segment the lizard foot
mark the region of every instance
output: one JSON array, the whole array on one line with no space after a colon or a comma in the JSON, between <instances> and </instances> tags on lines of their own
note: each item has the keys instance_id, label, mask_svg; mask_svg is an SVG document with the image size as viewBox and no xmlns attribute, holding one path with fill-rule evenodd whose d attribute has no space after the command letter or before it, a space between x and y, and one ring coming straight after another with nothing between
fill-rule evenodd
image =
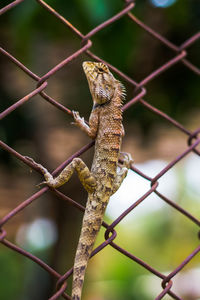
<instances>
[{"instance_id":1,"label":"lizard foot","mask_svg":"<svg viewBox=\"0 0 200 300\"><path fill-rule=\"evenodd\" d=\"M72 111L72 112L74 119L75 122L72 122L72 124L79 125L79 126L83 124L85 124L85 122L84 117L80 117L79 112L75 111Z\"/></svg>"},{"instance_id":2,"label":"lizard foot","mask_svg":"<svg viewBox=\"0 0 200 300\"><path fill-rule=\"evenodd\" d=\"M38 187L42 186L43 185L49 185L49 181L53 179L52 175L48 172L46 168L45 168L40 164L36 163L33 159L27 156L24 156L27 160L31 162L34 166L35 167L39 169L45 177L46 180L47 178L47 181L44 181L36 185Z\"/></svg>"},{"instance_id":3,"label":"lizard foot","mask_svg":"<svg viewBox=\"0 0 200 300\"><path fill-rule=\"evenodd\" d=\"M33 159L27 156L23 156L34 165L34 167L38 168L43 174L46 174L47 170L40 164L36 163Z\"/></svg>"},{"instance_id":4,"label":"lizard foot","mask_svg":"<svg viewBox=\"0 0 200 300\"><path fill-rule=\"evenodd\" d=\"M122 152L120 152L120 159L124 160L123 161L122 165L126 167L128 169L130 169L132 164L134 161L130 153Z\"/></svg>"}]
</instances>

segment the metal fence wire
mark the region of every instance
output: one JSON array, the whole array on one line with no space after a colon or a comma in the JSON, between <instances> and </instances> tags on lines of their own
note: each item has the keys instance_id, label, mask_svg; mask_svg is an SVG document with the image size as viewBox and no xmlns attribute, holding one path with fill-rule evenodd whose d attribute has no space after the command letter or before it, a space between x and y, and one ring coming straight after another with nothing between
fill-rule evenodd
<instances>
[{"instance_id":1,"label":"metal fence wire","mask_svg":"<svg viewBox=\"0 0 200 300\"><path fill-rule=\"evenodd\" d=\"M184 127L178 122L162 111L151 105L143 98L147 96L145 85L153 79L178 63L184 64L188 71L200 75L200 70L187 59L188 49L192 44L196 43L200 36L199 32L195 34L185 41L182 45L178 46L171 42L137 18L132 12L136 1L126 0L122 10L112 17L93 29L85 35L83 34L66 19L43 0L37 0L38 6L40 6L55 17L60 22L65 26L69 27L74 34L81 40L81 45L79 49L71 55L62 61L41 77L37 75L30 70L5 49L1 48L1 53L34 80L36 81L36 86L34 90L0 113L0 119L6 118L10 114L21 106L34 96L39 95L45 100L52 104L55 108L71 114L70 110L62 105L44 91L48 84L48 79L54 75L59 70L84 53L88 55L92 60L105 62L112 71L135 88L135 92L134 97L125 104L123 108L125 111L138 102L146 109L158 115L183 133L188 147L173 160L153 178L151 178L133 166L131 170L150 182L149 190L126 210L110 225L103 223L103 225L106 229L105 234L105 241L94 250L92 255L94 255L109 245L156 276L161 280L162 291L155 299L162 299L166 294L170 295L172 299L183 299L172 291L173 279L194 257L200 250L200 246L193 250L172 272L167 275L163 274L128 251L115 242L117 234L115 229L116 225L120 223L124 217L132 211L146 199L150 194L154 193L177 212L198 226L200 222L190 213L158 191L159 179L191 152L200 157L200 153L197 147L200 143L199 128L192 132ZM123 17L129 18L132 22L130 22L130 26L138 26L174 53L174 57L159 67L140 82L136 82L116 68L95 55L90 49L92 45L91 39L95 34L111 24ZM49 299L53 300L57 299L61 296L66 299L70 299L69 295L65 292L67 285L67 279L72 275L72 268L62 275L45 263L45 262L6 239L7 233L4 227L13 217L23 210L47 191L49 187L44 187L29 198L19 204L0 220L0 241L3 245L24 256L25 256L39 265L57 280L56 291ZM12 156L17 158L29 167L34 168L34 166L21 154L2 141L0 141L0 146ZM55 170L52 175L58 174L73 158L82 154L94 145L94 141L83 147ZM67 201L78 209L84 211L83 207L59 191L55 190L57 196ZM1 9L1 15L14 8L25 0L16 0Z\"/></svg>"}]
</instances>

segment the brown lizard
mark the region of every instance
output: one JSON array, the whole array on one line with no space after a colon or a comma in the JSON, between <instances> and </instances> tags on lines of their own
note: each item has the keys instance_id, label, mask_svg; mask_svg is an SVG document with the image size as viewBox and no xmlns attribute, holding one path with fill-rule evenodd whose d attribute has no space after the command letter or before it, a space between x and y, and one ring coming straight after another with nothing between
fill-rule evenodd
<instances>
[{"instance_id":1,"label":"brown lizard","mask_svg":"<svg viewBox=\"0 0 200 300\"><path fill-rule=\"evenodd\" d=\"M124 132L122 121L122 104L125 90L122 84L116 80L106 65L100 62L83 62L83 68L86 75L93 100L93 108L89 120L89 125L80 117L78 112L72 111L75 123L81 129L91 138L95 139L95 151L91 172L80 158L74 158L72 162L55 178L42 166L29 158L43 173L46 181L44 183L51 187L56 188L68 181L75 170L77 171L80 181L88 193L88 197L80 236L75 258L73 271L72 300L80 300L81 296L86 267L93 248L94 243L101 226L105 210L111 195L117 191L126 175L129 168L132 162L131 156L126 153L120 153L121 142ZM123 158L123 164L118 163L119 157Z\"/></svg>"}]
</instances>

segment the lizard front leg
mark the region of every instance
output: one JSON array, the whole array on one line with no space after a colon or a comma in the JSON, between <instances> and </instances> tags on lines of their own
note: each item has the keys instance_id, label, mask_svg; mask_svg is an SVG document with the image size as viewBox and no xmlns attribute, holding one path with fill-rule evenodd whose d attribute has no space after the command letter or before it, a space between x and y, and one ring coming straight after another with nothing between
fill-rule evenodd
<instances>
[{"instance_id":1,"label":"lizard front leg","mask_svg":"<svg viewBox=\"0 0 200 300\"><path fill-rule=\"evenodd\" d=\"M123 158L123 163L121 167L120 163L118 166L119 170L117 172L115 179L113 183L112 194L113 194L118 190L122 183L124 179L127 175L129 168L130 170L131 165L133 162L133 160L130 154L129 153L121 152L120 155L121 158Z\"/></svg>"},{"instance_id":2,"label":"lizard front leg","mask_svg":"<svg viewBox=\"0 0 200 300\"><path fill-rule=\"evenodd\" d=\"M96 184L96 180L95 178L83 161L79 158L74 158L70 164L55 178L48 172L48 170L41 165L35 162L32 158L26 157L29 160L38 168L40 169L44 176L46 181L45 181L40 184L46 184L51 187L56 188L61 186L68 181L74 172L74 170L76 170L78 174L80 180L87 192L92 192L95 190ZM80 117L78 112L72 111L72 112L74 119L74 124L84 131L88 136L94 139L96 136L98 128L98 112L96 111L92 111L89 121L89 125L85 122L83 117Z\"/></svg>"},{"instance_id":3,"label":"lizard front leg","mask_svg":"<svg viewBox=\"0 0 200 300\"><path fill-rule=\"evenodd\" d=\"M83 117L80 117L79 112L73 111L72 111L75 123L74 121L73 124L75 124L77 126L89 136L90 138L95 139L97 134L98 126L98 121L99 119L98 112L97 110L93 110L90 116L89 121L89 125L86 123Z\"/></svg>"},{"instance_id":4,"label":"lizard front leg","mask_svg":"<svg viewBox=\"0 0 200 300\"><path fill-rule=\"evenodd\" d=\"M27 159L33 163L36 167L40 169L44 176L46 181L45 181L40 184L46 184L51 187L56 188L61 186L68 181L74 172L74 170L76 170L78 174L80 180L87 192L92 192L95 190L96 184L96 180L95 178L86 165L80 158L74 158L70 164L64 168L60 174L55 178L49 173L47 169L42 166L42 165L35 162L32 158L26 157L26 159Z\"/></svg>"}]
</instances>

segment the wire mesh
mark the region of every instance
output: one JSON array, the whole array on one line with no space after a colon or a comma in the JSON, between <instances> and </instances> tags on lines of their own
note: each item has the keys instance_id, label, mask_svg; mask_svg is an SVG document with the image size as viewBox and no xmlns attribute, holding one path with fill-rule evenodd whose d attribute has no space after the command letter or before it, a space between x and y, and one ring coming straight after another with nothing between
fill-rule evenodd
<instances>
[{"instance_id":1,"label":"wire mesh","mask_svg":"<svg viewBox=\"0 0 200 300\"><path fill-rule=\"evenodd\" d=\"M102 243L93 251L92 256L97 254L101 250L109 245L156 276L161 280L162 292L154 299L158 300L163 298L166 294L170 295L172 299L183 299L172 291L173 281L174 277L189 263L200 250L200 246L193 250L172 272L167 275L163 274L119 245L115 241L117 234L115 227L131 212L147 198L150 194L155 193L159 198L196 225L199 226L200 222L190 213L158 191L159 179L192 151L199 157L200 153L197 147L200 143L199 128L192 132L162 111L148 103L144 98L147 96L145 85L173 66L178 63L183 63L188 70L200 76L200 70L187 59L188 49L192 44L196 43L200 36L199 32L187 39L182 45L178 46L171 42L137 18L131 11L134 9L135 1L125 1L123 9L115 15L84 35L67 20L44 1L37 0L38 6L41 6L65 26L71 29L74 35L78 37L81 41L81 46L77 51L63 60L41 77L35 74L13 56L6 50L1 47L1 52L5 57L11 61L36 82L36 86L34 90L0 113L0 119L6 118L10 114L36 95L40 95L45 100L52 104L56 108L72 115L71 110L67 108L51 97L44 91L48 84L48 79L53 76L56 72L84 53L93 60L105 62L110 69L135 88L135 96L124 105L123 110L127 110L138 102L146 109L158 115L174 126L184 134L187 142L187 148L164 168L152 179L134 166L132 167L132 171L149 181L150 186L148 191L119 216L115 221L108 225L104 221L103 225L106 229L105 234L105 241ZM129 77L114 66L103 60L90 51L92 44L91 39L95 34L123 17L129 18L132 22L131 26L137 25L146 32L174 53L174 57L146 76L142 81L138 82ZM69 295L65 292L67 285L67 280L72 274L72 268L62 275L48 265L43 261L37 257L6 239L7 232L3 227L16 215L45 193L50 188L44 187L27 199L23 201L0 220L0 229L1 227L0 241L3 245L24 256L25 256L39 265L57 280L56 291L49 300L53 300L57 299L61 296L66 299L70 299ZM15 157L31 168L36 168L23 155L17 152L3 141L0 141L0 146L11 155ZM74 157L78 157L94 145L93 141L80 149L59 166L52 174L56 176ZM67 201L78 209L84 211L84 207L57 190L51 192L53 192L59 197ZM1 9L1 15L13 9L25 0L16 0Z\"/></svg>"}]
</instances>

